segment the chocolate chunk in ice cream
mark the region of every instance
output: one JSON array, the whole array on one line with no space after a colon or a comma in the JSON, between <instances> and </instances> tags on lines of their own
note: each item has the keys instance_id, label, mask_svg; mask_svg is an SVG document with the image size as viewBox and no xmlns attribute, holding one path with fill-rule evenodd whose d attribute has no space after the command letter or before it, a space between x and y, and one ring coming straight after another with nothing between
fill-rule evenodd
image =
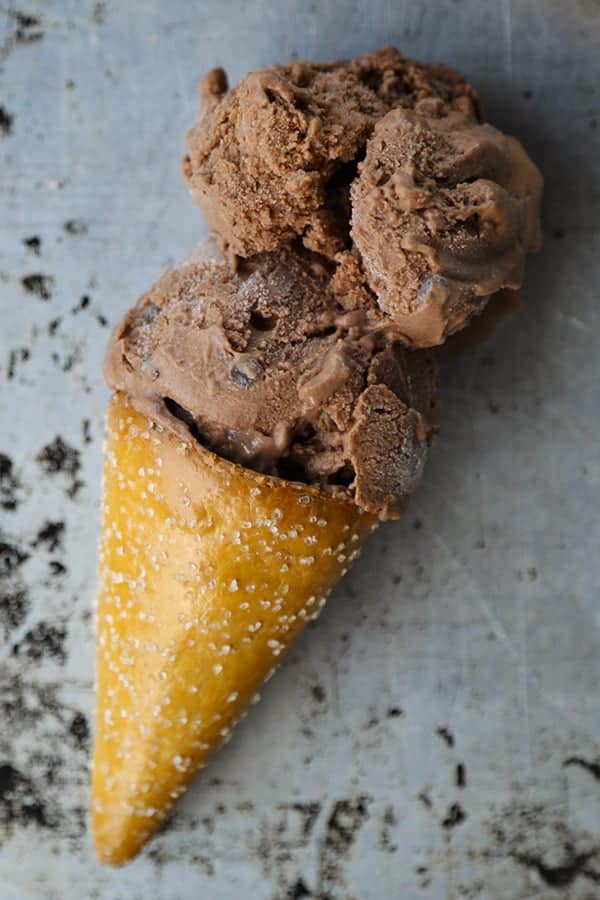
<instances>
[{"instance_id":1,"label":"chocolate chunk in ice cream","mask_svg":"<svg viewBox=\"0 0 600 900\"><path fill-rule=\"evenodd\" d=\"M438 423L436 367L429 353L404 349L394 329L375 306L348 310L335 298L331 275L334 265L310 251L291 249L255 255L233 269L222 259L198 259L171 270L128 313L113 335L104 369L110 387L126 392L139 410L188 439L190 434L217 454L255 470L302 482L343 487L359 505L383 518L399 516L406 497L413 492L421 476L430 438Z\"/></svg>"},{"instance_id":2,"label":"chocolate chunk in ice cream","mask_svg":"<svg viewBox=\"0 0 600 900\"><path fill-rule=\"evenodd\" d=\"M246 258L257 252L276 250L296 241L346 267L351 253L353 276L360 272L360 292L369 293L397 324L407 345L433 347L470 322L496 290L521 287L526 253L540 247L539 208L543 179L519 143L485 123L477 91L452 69L408 61L396 49L388 48L349 61L323 64L298 62L250 74L229 91L224 70L212 70L201 83L202 107L199 121L190 132L183 171L190 190L213 232L232 253Z\"/></svg>"}]
</instances>

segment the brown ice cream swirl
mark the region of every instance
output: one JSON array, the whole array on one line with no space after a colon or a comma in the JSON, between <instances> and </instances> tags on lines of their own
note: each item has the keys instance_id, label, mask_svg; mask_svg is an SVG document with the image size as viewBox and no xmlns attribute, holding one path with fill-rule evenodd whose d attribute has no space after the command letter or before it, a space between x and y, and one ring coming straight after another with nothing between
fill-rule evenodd
<instances>
[{"instance_id":1,"label":"brown ice cream swirl","mask_svg":"<svg viewBox=\"0 0 600 900\"><path fill-rule=\"evenodd\" d=\"M352 237L359 252L368 284L375 293L381 309L393 318L409 343L424 347L439 344L481 310L490 295L503 288L518 288L522 285L526 253L541 247L539 209L543 179L518 142L487 124L479 124L467 109L448 112L434 101L424 101L414 111L395 109L377 123L352 188Z\"/></svg>"}]
</instances>

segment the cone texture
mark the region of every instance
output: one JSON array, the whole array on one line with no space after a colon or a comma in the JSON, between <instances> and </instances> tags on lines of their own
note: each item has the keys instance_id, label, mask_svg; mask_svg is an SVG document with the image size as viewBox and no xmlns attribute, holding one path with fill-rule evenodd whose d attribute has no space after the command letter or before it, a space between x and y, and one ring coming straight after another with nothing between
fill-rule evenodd
<instances>
[{"instance_id":1,"label":"cone texture","mask_svg":"<svg viewBox=\"0 0 600 900\"><path fill-rule=\"evenodd\" d=\"M115 394L109 407L97 621L97 714L92 783L92 825L97 855L102 861L116 865L131 859L159 826L194 775L222 743L300 630L318 611L330 591L357 554L365 535L374 527L374 519L343 498L329 496L318 490L257 474L222 460L195 443L185 443L136 412L123 395Z\"/></svg>"}]
</instances>

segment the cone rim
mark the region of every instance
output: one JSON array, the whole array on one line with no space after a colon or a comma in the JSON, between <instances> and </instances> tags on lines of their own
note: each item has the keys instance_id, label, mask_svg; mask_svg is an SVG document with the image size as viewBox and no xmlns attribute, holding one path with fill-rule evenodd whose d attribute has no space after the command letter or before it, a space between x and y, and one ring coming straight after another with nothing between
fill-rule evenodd
<instances>
[{"instance_id":1,"label":"cone rim","mask_svg":"<svg viewBox=\"0 0 600 900\"><path fill-rule=\"evenodd\" d=\"M232 477L240 477L247 481L253 482L253 486L283 489L289 488L299 495L306 495L326 501L333 501L354 507L359 515L369 515L368 511L356 503L348 489L338 485L330 485L326 486L303 483L256 471L220 456L200 443L190 433L185 440L181 431L159 422L148 412L137 407L132 397L121 391L114 391L110 399L109 406L114 402L119 401L130 407L148 420L152 427L161 430L167 430L189 448L210 468L222 468L225 472L229 471Z\"/></svg>"}]
</instances>

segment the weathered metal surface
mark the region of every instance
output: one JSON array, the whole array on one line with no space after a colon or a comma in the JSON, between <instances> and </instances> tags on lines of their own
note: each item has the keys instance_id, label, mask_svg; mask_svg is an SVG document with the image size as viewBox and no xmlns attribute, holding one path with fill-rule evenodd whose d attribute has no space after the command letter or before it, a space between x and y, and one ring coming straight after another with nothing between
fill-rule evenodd
<instances>
[{"instance_id":1,"label":"weathered metal surface","mask_svg":"<svg viewBox=\"0 0 600 900\"><path fill-rule=\"evenodd\" d=\"M600 221L600 6L597 0L448 0L401 3L349 0L327 3L270 2L31 2L3 4L0 22L0 527L0 678L0 894L4 900L76 897L115 900L350 898L357 900L518 900L593 900L600 897L600 458L598 453ZM86 824L88 755L93 703L93 606L105 389L99 370L109 328L152 279L203 236L201 219L188 199L178 170L185 129L194 121L197 77L208 67L222 62L236 80L244 71L297 55L324 58L345 56L392 42L412 56L459 65L482 88L490 116L521 137L546 174L545 251L530 264L524 308L486 345L445 367L444 430L407 519L380 530L315 627L311 626L234 739L186 796L168 828L139 860L119 872L103 869L93 860Z\"/></svg>"}]
</instances>

